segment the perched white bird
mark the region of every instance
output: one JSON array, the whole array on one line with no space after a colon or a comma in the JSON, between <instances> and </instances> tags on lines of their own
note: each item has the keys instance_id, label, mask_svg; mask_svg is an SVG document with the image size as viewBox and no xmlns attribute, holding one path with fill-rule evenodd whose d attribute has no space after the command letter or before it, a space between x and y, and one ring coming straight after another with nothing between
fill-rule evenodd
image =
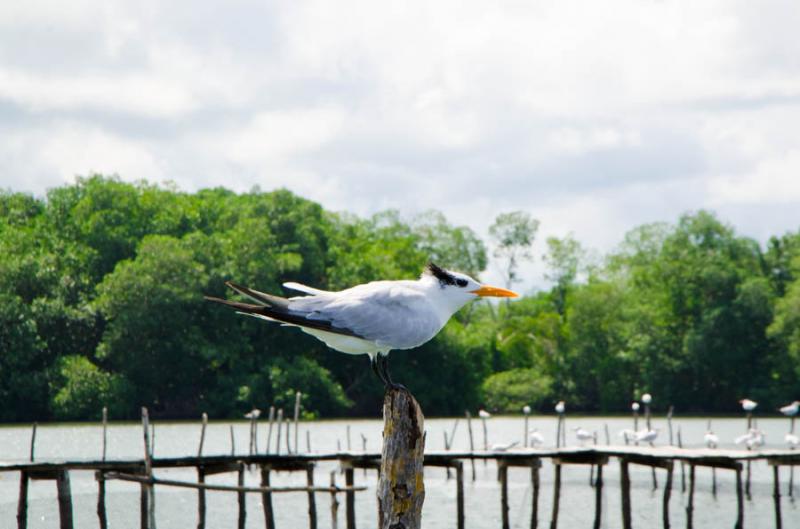
<instances>
[{"instance_id":1,"label":"perched white bird","mask_svg":"<svg viewBox=\"0 0 800 529\"><path fill-rule=\"evenodd\" d=\"M479 409L478 414L481 419L486 419L491 418L492 415L487 411L484 409Z\"/></svg>"},{"instance_id":2,"label":"perched white bird","mask_svg":"<svg viewBox=\"0 0 800 529\"><path fill-rule=\"evenodd\" d=\"M563 414L565 411L565 402L563 401L559 401L555 406L555 411L560 414Z\"/></svg>"},{"instance_id":3,"label":"perched white bird","mask_svg":"<svg viewBox=\"0 0 800 529\"><path fill-rule=\"evenodd\" d=\"M254 408L254 409L244 415L245 418L250 419L257 419L260 417L261 411L260 409Z\"/></svg>"},{"instance_id":4,"label":"perched white bird","mask_svg":"<svg viewBox=\"0 0 800 529\"><path fill-rule=\"evenodd\" d=\"M638 412L640 408L640 404L637 402L633 402L631 405L631 410L635 412Z\"/></svg>"},{"instance_id":5,"label":"perched white bird","mask_svg":"<svg viewBox=\"0 0 800 529\"><path fill-rule=\"evenodd\" d=\"M739 402L744 410L750 412L748 411L752 411L757 407L758 403L749 399L741 399Z\"/></svg>"},{"instance_id":6,"label":"perched white bird","mask_svg":"<svg viewBox=\"0 0 800 529\"><path fill-rule=\"evenodd\" d=\"M709 430L704 434L704 442L708 448L717 448L719 441L718 437L713 431Z\"/></svg>"},{"instance_id":7,"label":"perched white bird","mask_svg":"<svg viewBox=\"0 0 800 529\"><path fill-rule=\"evenodd\" d=\"M636 433L635 440L639 442L648 442L648 443L652 442L657 438L658 434L659 428L653 428L651 429L643 429Z\"/></svg>"},{"instance_id":8,"label":"perched white bird","mask_svg":"<svg viewBox=\"0 0 800 529\"><path fill-rule=\"evenodd\" d=\"M491 451L502 452L506 451L516 446L520 442L516 441L511 443L498 443L491 445L490 449Z\"/></svg>"},{"instance_id":9,"label":"perched white bird","mask_svg":"<svg viewBox=\"0 0 800 529\"><path fill-rule=\"evenodd\" d=\"M650 404L652 400L652 396L648 393L646 393L642 395L641 400L644 404Z\"/></svg>"},{"instance_id":10,"label":"perched white bird","mask_svg":"<svg viewBox=\"0 0 800 529\"><path fill-rule=\"evenodd\" d=\"M635 439L636 437L636 431L635 431L631 429L622 429L618 434L619 436L623 438L625 442L628 442Z\"/></svg>"},{"instance_id":11,"label":"perched white bird","mask_svg":"<svg viewBox=\"0 0 800 529\"><path fill-rule=\"evenodd\" d=\"M388 373L387 357L391 350L414 348L427 342L439 332L453 314L470 301L486 296L497 297L517 297L516 293L505 289L483 285L467 275L443 269L430 262L418 280L377 281L359 285L338 292L326 291L291 282L284 283L284 287L307 295L288 298L268 294L229 282L228 286L255 303L245 303L206 296L208 300L229 306L244 314L290 326L295 326L324 342L330 348L348 354L369 354L373 370L388 387L397 387Z\"/></svg>"},{"instance_id":12,"label":"perched white bird","mask_svg":"<svg viewBox=\"0 0 800 529\"><path fill-rule=\"evenodd\" d=\"M791 449L795 449L800 443L800 438L796 435L792 433L787 433L785 436L785 440Z\"/></svg>"},{"instance_id":13,"label":"perched white bird","mask_svg":"<svg viewBox=\"0 0 800 529\"><path fill-rule=\"evenodd\" d=\"M525 415L529 415L531 412L531 408L529 405L525 405L522 409L522 410Z\"/></svg>"},{"instance_id":14,"label":"perched white bird","mask_svg":"<svg viewBox=\"0 0 800 529\"><path fill-rule=\"evenodd\" d=\"M747 433L742 435L738 437L734 440L735 444L745 444L748 448L752 448L762 446L765 442L765 438L763 432L759 430L754 428L750 428Z\"/></svg>"},{"instance_id":15,"label":"perched white bird","mask_svg":"<svg viewBox=\"0 0 800 529\"><path fill-rule=\"evenodd\" d=\"M593 440L596 438L596 433L591 433L583 428L581 427L575 427L574 429L576 437L582 444L586 441Z\"/></svg>"},{"instance_id":16,"label":"perched white bird","mask_svg":"<svg viewBox=\"0 0 800 529\"><path fill-rule=\"evenodd\" d=\"M778 409L783 414L787 416L793 416L797 415L798 411L800 411L800 401L793 401L793 402Z\"/></svg>"},{"instance_id":17,"label":"perched white bird","mask_svg":"<svg viewBox=\"0 0 800 529\"><path fill-rule=\"evenodd\" d=\"M544 438L542 434L536 429L534 429L529 432L529 438L533 447L535 447L544 443Z\"/></svg>"}]
</instances>

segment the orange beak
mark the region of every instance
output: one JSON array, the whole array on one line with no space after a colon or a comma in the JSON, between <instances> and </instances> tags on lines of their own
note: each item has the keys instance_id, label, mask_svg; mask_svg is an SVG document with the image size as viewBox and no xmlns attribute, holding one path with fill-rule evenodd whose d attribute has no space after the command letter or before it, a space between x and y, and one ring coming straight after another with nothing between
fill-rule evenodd
<instances>
[{"instance_id":1,"label":"orange beak","mask_svg":"<svg viewBox=\"0 0 800 529\"><path fill-rule=\"evenodd\" d=\"M477 289L470 292L476 295L483 297L518 297L519 295L513 291L497 287L485 285Z\"/></svg>"}]
</instances>

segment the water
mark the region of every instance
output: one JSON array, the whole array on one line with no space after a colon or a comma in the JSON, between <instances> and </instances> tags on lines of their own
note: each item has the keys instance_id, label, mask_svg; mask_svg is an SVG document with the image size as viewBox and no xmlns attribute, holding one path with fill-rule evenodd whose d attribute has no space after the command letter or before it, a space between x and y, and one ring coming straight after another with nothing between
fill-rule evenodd
<instances>
[{"instance_id":1,"label":"water","mask_svg":"<svg viewBox=\"0 0 800 529\"><path fill-rule=\"evenodd\" d=\"M100 459L102 427L96 424L55 424L39 426L36 447L36 459ZM697 467L696 476L694 523L699 528L733 527L736 515L735 474L731 471L717 470L718 497L711 497L711 469ZM364 434L369 452L380 449L382 423L378 420L301 422L299 444L304 451L309 430L313 451L334 451L338 442L347 450L347 425L350 425L350 449L360 451ZM482 529L500 527L500 493L495 465L478 461L476 465L477 480L472 482L469 462L465 462L466 527ZM558 526L565 529L590 527L594 516L594 490L588 486L589 468L585 466L565 466L562 472L562 495ZM445 469L426 468L423 522L426 528L455 527L455 481L446 479ZM661 527L661 503L666 473L658 471L659 489L653 493L650 469L631 465L633 525L638 528ZM159 487L155 498L158 529L182 529L196 525L197 493L191 490ZM745 528L774 528L771 469L762 461L753 464L752 500L745 503ZM139 485L113 481L107 483L108 526L115 529L139 528ZM155 457L196 455L200 430L199 423L156 423ZM97 486L92 472L71 472L75 526L81 528L96 527ZM29 493L29 528L56 528L58 517L54 481L31 482ZM509 469L509 502L512 527L529 527L531 511L530 471L522 468ZM142 457L142 433L140 424L110 424L108 432L108 459ZM603 528L621 527L619 466L614 459L604 468ZM276 525L281 529L307 526L306 493L274 495ZM207 496L207 527L235 527L238 509L234 493L209 492ZM621 442L616 432L632 427L630 418L567 417L568 444L576 444L572 428L578 426L598 432L598 442L605 445L604 424L609 426L613 444ZM357 493L357 526L363 528L375 527L377 513L375 495L376 473L356 471L356 484L368 484L369 490ZM24 460L28 458L30 427L0 427L0 460ZM18 473L0 473L0 527L14 527L18 492ZM524 426L522 417L493 417L487 421L489 444L522 440ZM228 422L210 422L206 436L204 454L229 454L231 449ZM553 466L546 460L542 466L539 506L539 527L549 527L552 498ZM672 421L675 434L680 426L684 447L701 446L707 419L679 418ZM673 527L685 526L686 495L681 493L680 467L676 465L670 512ZM723 447L734 447L733 439L745 431L744 419L713 419L713 429L719 436ZM800 508L787 497L788 467L781 468L783 527L800 527ZM426 419L427 449L444 449L443 431L450 432L455 419ZM758 425L766 434L767 448L782 448L788 419L760 419ZM247 494L247 528L264 528L260 494ZM549 445L554 441L556 420L552 417L531 418L529 428L538 428ZM330 503L328 494L317 494L319 528L330 527ZM237 453L247 453L249 424L237 421L234 426ZM192 469L158 470L159 477L192 481L197 479ZM273 478L273 485L305 485L304 473L279 474ZM470 446L464 419L459 422L452 450L468 450ZM335 463L319 464L315 477L317 484L327 485ZM661 417L653 419L653 426L662 428L655 445L668 443L667 422ZM483 448L483 433L480 420L472 420L476 449ZM236 484L234 473L209 477L211 483ZM262 450L266 440L266 424L261 422L258 441ZM260 478L255 472L247 474L246 484L257 486ZM344 527L344 500L341 496L339 526ZM343 476L337 475L337 483L343 484ZM283 436L281 451L286 451Z\"/></svg>"}]
</instances>

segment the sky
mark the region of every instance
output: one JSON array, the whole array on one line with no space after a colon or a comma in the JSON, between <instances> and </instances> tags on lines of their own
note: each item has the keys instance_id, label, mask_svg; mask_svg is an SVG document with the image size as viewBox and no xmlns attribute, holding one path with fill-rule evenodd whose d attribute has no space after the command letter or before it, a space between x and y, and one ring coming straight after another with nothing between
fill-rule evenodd
<instances>
[{"instance_id":1,"label":"sky","mask_svg":"<svg viewBox=\"0 0 800 529\"><path fill-rule=\"evenodd\" d=\"M357 1L102 1L40 2L0 2L0 187L42 195L49 189L94 172L119 175L125 181L173 182L186 191L221 185L236 190L287 188L330 209L366 215L392 207L410 215L432 208L443 211L452 223L471 226L482 237L498 213L523 209L541 221L536 261L523 272L528 287L541 283L543 239L571 234L586 247L602 253L612 250L630 229L647 222L674 221L684 212L710 208L742 234L761 240L800 228L800 10L795 1L649 1L574 2L570 0L393 2ZM485 276L498 276L493 264Z\"/></svg>"}]
</instances>

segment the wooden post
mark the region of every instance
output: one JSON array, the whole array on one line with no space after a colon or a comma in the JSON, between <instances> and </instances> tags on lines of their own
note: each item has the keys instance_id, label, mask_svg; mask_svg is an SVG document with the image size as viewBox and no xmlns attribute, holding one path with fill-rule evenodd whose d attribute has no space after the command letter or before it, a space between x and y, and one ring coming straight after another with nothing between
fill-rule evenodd
<instances>
[{"instance_id":1,"label":"wooden post","mask_svg":"<svg viewBox=\"0 0 800 529\"><path fill-rule=\"evenodd\" d=\"M378 490L380 529L419 529L421 525L421 516L425 493L423 478L423 467L425 436L424 431L424 418L421 408L409 391L404 388L386 390L384 397L383 413L384 419L383 444Z\"/></svg>"},{"instance_id":2,"label":"wooden post","mask_svg":"<svg viewBox=\"0 0 800 529\"><path fill-rule=\"evenodd\" d=\"M540 485L540 479L539 470L541 466L541 463L537 463L531 470L532 476L531 476L533 485L532 498L532 508L530 529L536 529L538 525L538 505Z\"/></svg>"},{"instance_id":3,"label":"wooden post","mask_svg":"<svg viewBox=\"0 0 800 529\"><path fill-rule=\"evenodd\" d=\"M468 428L470 449L470 453L474 453L474 443L473 432L471 424L471 415L469 411L466 411L465 414ZM475 463L474 458L470 458L471 467L472 471L472 481L475 481L476 477L475 468Z\"/></svg>"},{"instance_id":4,"label":"wooden post","mask_svg":"<svg viewBox=\"0 0 800 529\"><path fill-rule=\"evenodd\" d=\"M610 445L610 437L609 428L607 423L604 423L604 429L605 435L606 445Z\"/></svg>"},{"instance_id":5,"label":"wooden post","mask_svg":"<svg viewBox=\"0 0 800 529\"><path fill-rule=\"evenodd\" d=\"M346 444L348 452L352 450L351 445L351 428L349 424L346 427Z\"/></svg>"},{"instance_id":6,"label":"wooden post","mask_svg":"<svg viewBox=\"0 0 800 529\"><path fill-rule=\"evenodd\" d=\"M621 501L623 525L623 529L632 529L631 516L630 485L629 465L628 461L623 458L620 458L621 491Z\"/></svg>"},{"instance_id":7,"label":"wooden post","mask_svg":"<svg viewBox=\"0 0 800 529\"><path fill-rule=\"evenodd\" d=\"M146 407L142 407L141 411L143 431L145 473L146 477L152 479L152 464L151 460L152 456L150 440L149 415L148 411ZM143 492L145 498L142 503L142 507L146 508L146 523L145 527L148 529L156 529L155 516L155 497L153 484L149 484L143 484ZM144 518L145 513L142 514Z\"/></svg>"},{"instance_id":8,"label":"wooden post","mask_svg":"<svg viewBox=\"0 0 800 529\"><path fill-rule=\"evenodd\" d=\"M463 461L457 461L456 471L457 491L457 529L464 529L465 525L464 506L464 480Z\"/></svg>"},{"instance_id":9,"label":"wooden post","mask_svg":"<svg viewBox=\"0 0 800 529\"><path fill-rule=\"evenodd\" d=\"M668 425L669 441L669 445L672 446L674 445L673 440L673 434L672 419L674 408L671 404L668 409L667 418Z\"/></svg>"},{"instance_id":10,"label":"wooden post","mask_svg":"<svg viewBox=\"0 0 800 529\"><path fill-rule=\"evenodd\" d=\"M308 490L308 502L309 524L310 529L317 529L317 517L315 495L314 490ZM310 487L314 487L314 462L309 462L306 468L307 486Z\"/></svg>"},{"instance_id":11,"label":"wooden post","mask_svg":"<svg viewBox=\"0 0 800 529\"><path fill-rule=\"evenodd\" d=\"M238 529L245 529L246 519L246 499L245 492L241 491L237 492L238 506ZM245 472L245 465L241 462L239 465L238 472L237 484L240 488L244 486Z\"/></svg>"},{"instance_id":12,"label":"wooden post","mask_svg":"<svg viewBox=\"0 0 800 529\"><path fill-rule=\"evenodd\" d=\"M559 448L561 447L562 431L562 414L559 413L557 419L556 442L556 447Z\"/></svg>"},{"instance_id":13,"label":"wooden post","mask_svg":"<svg viewBox=\"0 0 800 529\"><path fill-rule=\"evenodd\" d=\"M663 497L663 504L662 511L663 525L664 529L669 529L670 525L669 514L669 505L671 494L674 462L670 460L668 467L666 468L667 474Z\"/></svg>"},{"instance_id":14,"label":"wooden post","mask_svg":"<svg viewBox=\"0 0 800 529\"><path fill-rule=\"evenodd\" d=\"M234 429L232 423L230 426L229 424L229 429L231 448L231 455L232 457L235 453L235 442Z\"/></svg>"},{"instance_id":15,"label":"wooden post","mask_svg":"<svg viewBox=\"0 0 800 529\"><path fill-rule=\"evenodd\" d=\"M346 525L346 529L356 529L355 508L355 492L351 490L347 490L345 494ZM350 488L352 488L354 484L354 469L350 466L345 469L345 485Z\"/></svg>"},{"instance_id":16,"label":"wooden post","mask_svg":"<svg viewBox=\"0 0 800 529\"><path fill-rule=\"evenodd\" d=\"M595 512L594 529L600 529L601 525L602 503L602 492L603 482L602 478L603 464L597 464L597 476L595 484Z\"/></svg>"},{"instance_id":17,"label":"wooden post","mask_svg":"<svg viewBox=\"0 0 800 529\"><path fill-rule=\"evenodd\" d=\"M35 421L32 426L31 438L30 443L29 459L32 463L34 461L35 451L35 444L38 424Z\"/></svg>"},{"instance_id":18,"label":"wooden post","mask_svg":"<svg viewBox=\"0 0 800 529\"><path fill-rule=\"evenodd\" d=\"M482 428L483 432L483 450L487 452L489 448L488 441L488 434L487 421L485 417L481 417ZM488 460L484 459L485 464L488 464Z\"/></svg>"},{"instance_id":19,"label":"wooden post","mask_svg":"<svg viewBox=\"0 0 800 529\"><path fill-rule=\"evenodd\" d=\"M277 426L276 445L276 454L280 454L281 431L283 420L283 410L282 408L278 410L277 415L276 422Z\"/></svg>"},{"instance_id":20,"label":"wooden post","mask_svg":"<svg viewBox=\"0 0 800 529\"><path fill-rule=\"evenodd\" d=\"M338 529L338 508L339 504L336 491L336 484L335 471L331 471L330 474L331 498L331 523L332 529Z\"/></svg>"},{"instance_id":21,"label":"wooden post","mask_svg":"<svg viewBox=\"0 0 800 529\"><path fill-rule=\"evenodd\" d=\"M299 453L298 437L299 427L299 417L301 398L302 395L301 392L297 391L295 396L294 415L294 453Z\"/></svg>"},{"instance_id":22,"label":"wooden post","mask_svg":"<svg viewBox=\"0 0 800 529\"><path fill-rule=\"evenodd\" d=\"M529 413L525 412L524 413L524 426L523 441L523 445L526 449L527 448L529 444L528 423L529 425Z\"/></svg>"},{"instance_id":23,"label":"wooden post","mask_svg":"<svg viewBox=\"0 0 800 529\"><path fill-rule=\"evenodd\" d=\"M681 493L685 493L686 489L685 478L685 463L682 459L680 462L681 476ZM682 443L682 439L680 425L677 431L677 435L678 447L683 449ZM712 467L713 481L714 496L716 496L716 478L715 467Z\"/></svg>"},{"instance_id":24,"label":"wooden post","mask_svg":"<svg viewBox=\"0 0 800 529\"><path fill-rule=\"evenodd\" d=\"M24 529L27 527L27 501L29 481L29 477L27 472L21 470L20 474L19 493L18 502L17 517L18 529Z\"/></svg>"},{"instance_id":25,"label":"wooden post","mask_svg":"<svg viewBox=\"0 0 800 529\"><path fill-rule=\"evenodd\" d=\"M205 489L201 488L198 491L198 522L197 529L205 529L206 509L206 498ZM198 483L202 484L205 483L205 470L202 465L197 467Z\"/></svg>"},{"instance_id":26,"label":"wooden post","mask_svg":"<svg viewBox=\"0 0 800 529\"><path fill-rule=\"evenodd\" d=\"M71 492L69 474L67 470L59 470L57 474L56 481L59 511L60 525L60 529L73 529L73 514Z\"/></svg>"},{"instance_id":27,"label":"wooden post","mask_svg":"<svg viewBox=\"0 0 800 529\"><path fill-rule=\"evenodd\" d=\"M102 407L102 424L103 428L102 443L102 460L105 461L106 459L107 435L107 417L108 419L107 407Z\"/></svg>"},{"instance_id":28,"label":"wooden post","mask_svg":"<svg viewBox=\"0 0 800 529\"><path fill-rule=\"evenodd\" d=\"M100 529L107 529L108 524L107 521L107 517L105 501L106 490L105 489L105 476L103 471L98 471L95 476L98 482L98 499L96 513L97 511Z\"/></svg>"},{"instance_id":29,"label":"wooden post","mask_svg":"<svg viewBox=\"0 0 800 529\"><path fill-rule=\"evenodd\" d=\"M501 507L502 525L503 529L510 529L508 497L508 485L507 481L508 467L504 461L498 459L497 463L498 467L498 478L500 482L501 490Z\"/></svg>"},{"instance_id":30,"label":"wooden post","mask_svg":"<svg viewBox=\"0 0 800 529\"><path fill-rule=\"evenodd\" d=\"M306 437L307 453L311 454L311 443L310 430L307 429L305 433L306 433Z\"/></svg>"},{"instance_id":31,"label":"wooden post","mask_svg":"<svg viewBox=\"0 0 800 529\"><path fill-rule=\"evenodd\" d=\"M557 524L559 507L561 484L561 463L555 463L554 493L553 498L553 504L550 529L557 529Z\"/></svg>"},{"instance_id":32,"label":"wooden post","mask_svg":"<svg viewBox=\"0 0 800 529\"><path fill-rule=\"evenodd\" d=\"M202 456L203 448L208 419L207 413L204 412L202 415L202 419L201 432L200 439L198 447L198 458Z\"/></svg>"},{"instance_id":33,"label":"wooden post","mask_svg":"<svg viewBox=\"0 0 800 529\"><path fill-rule=\"evenodd\" d=\"M269 409L269 413L268 422L269 420L268 430L265 453L270 453L271 449L271 444L273 425L275 418L275 407L271 405Z\"/></svg>"},{"instance_id":34,"label":"wooden post","mask_svg":"<svg viewBox=\"0 0 800 529\"><path fill-rule=\"evenodd\" d=\"M686 509L686 517L687 529L692 529L693 525L693 510L695 482L695 466L693 463L689 463L689 486L688 501Z\"/></svg>"},{"instance_id":35,"label":"wooden post","mask_svg":"<svg viewBox=\"0 0 800 529\"><path fill-rule=\"evenodd\" d=\"M782 529L782 522L780 500L779 472L779 465L775 464L773 467L773 478L774 484L773 493L775 508L775 517L776 523L775 525L776 529Z\"/></svg>"},{"instance_id":36,"label":"wooden post","mask_svg":"<svg viewBox=\"0 0 800 529\"><path fill-rule=\"evenodd\" d=\"M290 430L291 424L290 419L286 416L285 423L285 431L286 435L285 436L286 448L287 454L291 454L292 452L290 444Z\"/></svg>"},{"instance_id":37,"label":"wooden post","mask_svg":"<svg viewBox=\"0 0 800 529\"><path fill-rule=\"evenodd\" d=\"M274 529L275 527L274 514L272 502L272 496L271 492L262 492L262 503L264 514L266 529ZM271 469L267 465L261 467L261 487L270 487L270 473Z\"/></svg>"},{"instance_id":38,"label":"wooden post","mask_svg":"<svg viewBox=\"0 0 800 529\"><path fill-rule=\"evenodd\" d=\"M737 521L735 525L735 529L743 529L743 513L744 511L743 506L742 483L741 469L741 465L737 465L736 472L737 501Z\"/></svg>"}]
</instances>

